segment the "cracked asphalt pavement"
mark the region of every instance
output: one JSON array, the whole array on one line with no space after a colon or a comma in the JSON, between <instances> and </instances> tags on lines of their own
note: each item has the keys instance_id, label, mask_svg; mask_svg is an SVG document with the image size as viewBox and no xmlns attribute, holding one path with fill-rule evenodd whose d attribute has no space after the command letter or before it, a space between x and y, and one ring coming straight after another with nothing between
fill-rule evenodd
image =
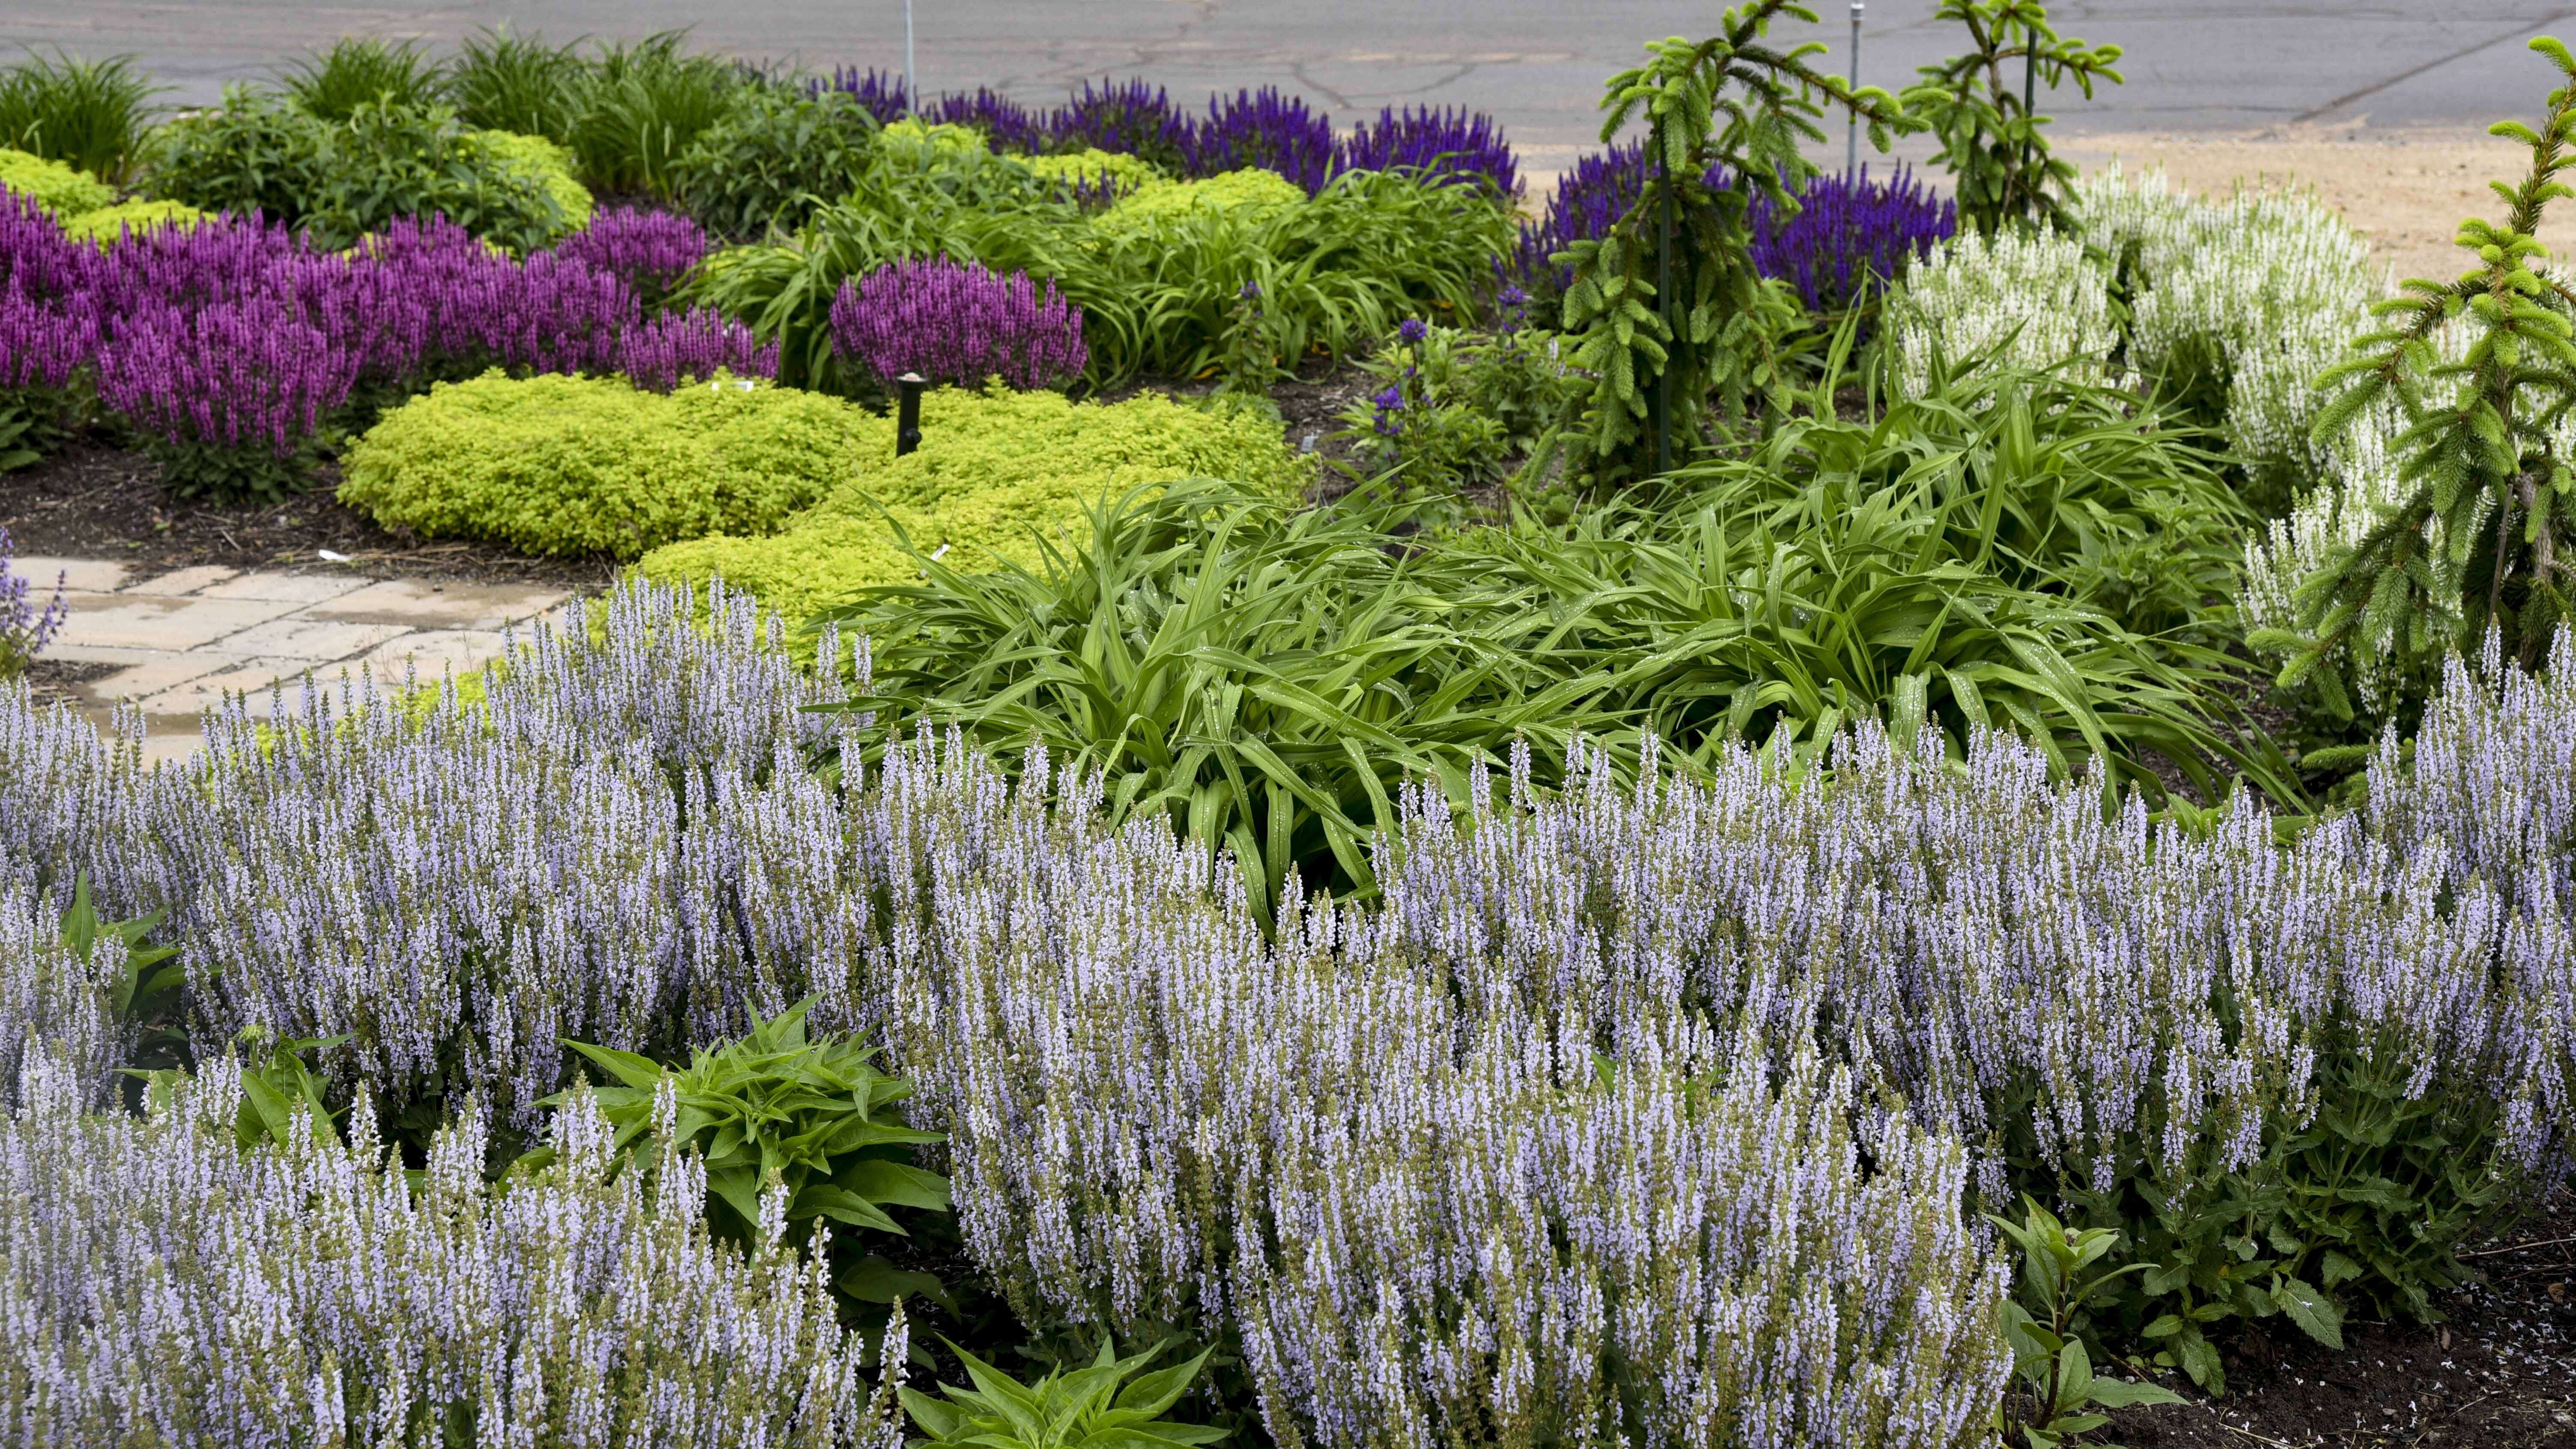
<instances>
[{"instance_id":1,"label":"cracked asphalt pavement","mask_svg":"<svg viewBox=\"0 0 2576 1449\"><path fill-rule=\"evenodd\" d=\"M989 85L1024 101L1049 102L1084 76L1142 74L1182 95L1274 83L1322 101L1343 125L1390 104L1455 104L1497 115L1533 169L1554 171L1595 142L1600 85L1651 37L1703 31L1722 0L1091 0L915 0L917 69L932 90ZM2467 0L2073 0L2051 7L2062 32L2124 46L2127 83L2088 102L2069 94L2053 109L2064 131L2246 131L2302 123L2388 127L2454 126L2537 112L2550 71L2519 48L2535 33L2576 33L2576 4ZM420 38L437 47L496 23L554 38L633 35L688 25L704 47L822 67L902 65L902 0L475 0L422 6L317 0L0 0L0 41L95 55L129 51L173 86L168 101L211 102L226 82L266 75L284 58L348 33ZM1931 19L1935 0L1871 0L1864 15L1861 79L1891 86L1956 47L1956 34ZM1849 25L1845 0L1810 0L1823 22L1783 27L1782 37L1825 40L1834 70L1848 63Z\"/></svg>"}]
</instances>

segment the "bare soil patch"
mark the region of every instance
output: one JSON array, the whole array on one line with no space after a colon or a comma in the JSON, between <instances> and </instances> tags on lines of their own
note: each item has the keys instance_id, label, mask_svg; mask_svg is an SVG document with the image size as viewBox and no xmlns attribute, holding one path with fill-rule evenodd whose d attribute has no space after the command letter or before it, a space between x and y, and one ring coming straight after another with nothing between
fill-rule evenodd
<instances>
[{"instance_id":1,"label":"bare soil patch","mask_svg":"<svg viewBox=\"0 0 2576 1449\"><path fill-rule=\"evenodd\" d=\"M2430 1328L2361 1322L2347 1324L2345 1351L2328 1351L2290 1330L2243 1335L2227 1358L2228 1397L2118 1413L2108 1436L2135 1449L2556 1449L2576 1449L2576 1197L2562 1192L2547 1211L2470 1253L2488 1281L2456 1296L2445 1308L2449 1322Z\"/></svg>"},{"instance_id":2,"label":"bare soil patch","mask_svg":"<svg viewBox=\"0 0 2576 1449\"><path fill-rule=\"evenodd\" d=\"M156 465L142 453L78 441L26 470L0 478L0 524L9 530L18 555L106 559L127 563L141 575L200 565L292 572L353 571L372 578L413 578L596 591L613 581L616 566L608 558L563 559L531 557L498 544L466 541L429 541L386 529L335 499L336 471L326 464L321 487L273 506L247 509L171 499L158 484Z\"/></svg>"}]
</instances>

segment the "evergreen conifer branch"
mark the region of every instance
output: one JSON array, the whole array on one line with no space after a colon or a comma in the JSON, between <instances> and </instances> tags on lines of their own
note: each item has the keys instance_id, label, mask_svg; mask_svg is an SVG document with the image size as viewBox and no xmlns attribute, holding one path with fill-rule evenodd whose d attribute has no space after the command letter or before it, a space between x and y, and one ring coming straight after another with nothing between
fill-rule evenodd
<instances>
[{"instance_id":1,"label":"evergreen conifer branch","mask_svg":"<svg viewBox=\"0 0 2576 1449\"><path fill-rule=\"evenodd\" d=\"M2399 296L2373 308L2389 324L2354 340L2351 357L2320 375L2315 385L2335 394L2316 420L2314 436L2322 446L2344 437L2382 398L2393 398L2407 425L2395 443L2408 493L2349 548L2339 552L2297 592L2304 632L2279 678L2285 687L2313 679L2329 709L2350 712L2337 660L2353 653L2423 655L2494 629L2506 650L2531 667L2568 611L2572 571L2558 534L2576 525L2576 484L2553 436L2576 403L2576 295L2537 269L2548 254L2535 235L2549 203L2576 193L2557 177L2576 164L2576 60L2558 40L2542 36L2529 47L2557 64L2565 83L2551 92L2540 128L2500 121L2490 133L2526 144L2532 160L2521 184L2491 183L2508 208L2502 223L2465 219L2456 239L2478 262L2449 284L2412 278ZM2477 331L2458 362L2441 362L2433 338L2454 319ZM2428 400L2425 384L2456 384L2449 402Z\"/></svg>"}]
</instances>

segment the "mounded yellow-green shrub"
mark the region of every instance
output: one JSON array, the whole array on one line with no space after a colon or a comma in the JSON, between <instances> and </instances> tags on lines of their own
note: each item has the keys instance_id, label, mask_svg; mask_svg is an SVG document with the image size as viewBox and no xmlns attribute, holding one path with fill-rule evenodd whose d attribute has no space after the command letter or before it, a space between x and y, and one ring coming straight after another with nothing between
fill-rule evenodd
<instances>
[{"instance_id":1,"label":"mounded yellow-green shrub","mask_svg":"<svg viewBox=\"0 0 2576 1449\"><path fill-rule=\"evenodd\" d=\"M470 140L488 165L501 170L519 172L538 182L564 213L563 233L585 227L594 212L594 197L575 177L572 158L568 150L547 138L495 130L471 132Z\"/></svg>"},{"instance_id":2,"label":"mounded yellow-green shrub","mask_svg":"<svg viewBox=\"0 0 2576 1449\"><path fill-rule=\"evenodd\" d=\"M60 219L112 205L117 200L115 191L88 174L66 164L14 149L0 149L0 188L26 196Z\"/></svg>"},{"instance_id":3,"label":"mounded yellow-green shrub","mask_svg":"<svg viewBox=\"0 0 2576 1449\"><path fill-rule=\"evenodd\" d=\"M1173 184L1158 167L1140 157L1088 148L1075 152L1019 158L1026 167L1043 179L1074 183L1095 183L1103 176L1115 177L1127 196Z\"/></svg>"},{"instance_id":4,"label":"mounded yellow-green shrub","mask_svg":"<svg viewBox=\"0 0 2576 1449\"><path fill-rule=\"evenodd\" d=\"M444 384L388 413L346 452L340 498L369 512L382 524L423 535L492 538L531 553L637 555L661 545L714 533L764 533L854 478L862 459L890 455L893 426L852 404L814 393L770 386L700 385L665 395L639 391L623 380L549 375L516 380L495 372L464 383Z\"/></svg>"},{"instance_id":5,"label":"mounded yellow-green shrub","mask_svg":"<svg viewBox=\"0 0 2576 1449\"><path fill-rule=\"evenodd\" d=\"M1255 412L1205 410L1150 394L1114 404L1076 403L1047 392L983 394L943 388L924 396L923 443L912 456L893 458L891 431L871 435L861 472L769 537L710 537L657 549L640 560L638 571L652 579L702 581L716 574L795 621L847 602L868 586L910 580L919 568L895 541L899 525L925 553L946 547L945 561L973 570L1002 558L1030 565L1041 559L1040 538L1080 542L1087 505L1138 486L1219 477L1294 497L1310 479L1310 463L1286 447L1276 422Z\"/></svg>"},{"instance_id":6,"label":"mounded yellow-green shrub","mask_svg":"<svg viewBox=\"0 0 2576 1449\"><path fill-rule=\"evenodd\" d=\"M926 151L932 157L943 155L966 156L986 154L990 149L985 136L970 127L947 123L926 123L913 116L887 123L879 132L876 143L880 151L899 156Z\"/></svg>"},{"instance_id":7,"label":"mounded yellow-green shrub","mask_svg":"<svg viewBox=\"0 0 2576 1449\"><path fill-rule=\"evenodd\" d=\"M1304 204L1309 199L1303 188L1272 171L1255 168L1222 173L1202 180L1151 188L1121 199L1095 219L1093 225L1101 231L1115 233L1143 230L1165 217L1200 209L1231 213L1246 222L1256 222Z\"/></svg>"},{"instance_id":8,"label":"mounded yellow-green shrub","mask_svg":"<svg viewBox=\"0 0 2576 1449\"><path fill-rule=\"evenodd\" d=\"M206 219L209 214L181 202L137 199L63 218L60 224L66 235L76 241L86 241L105 249L130 235L139 236L157 228L172 226L193 226Z\"/></svg>"}]
</instances>

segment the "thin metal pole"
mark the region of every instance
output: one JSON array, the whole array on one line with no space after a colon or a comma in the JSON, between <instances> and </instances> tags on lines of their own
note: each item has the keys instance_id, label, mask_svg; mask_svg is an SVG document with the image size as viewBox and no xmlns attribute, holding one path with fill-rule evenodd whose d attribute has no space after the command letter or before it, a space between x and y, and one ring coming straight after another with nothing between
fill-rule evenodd
<instances>
[{"instance_id":1,"label":"thin metal pole","mask_svg":"<svg viewBox=\"0 0 2576 1449\"><path fill-rule=\"evenodd\" d=\"M2021 175L2032 190L2023 198L2025 209L2036 222L2040 188L2029 180L2033 140L2035 136L2035 89L2037 38L2034 21L2026 15L2023 20L2025 36L2025 69L2024 108L2025 142L2022 151Z\"/></svg>"},{"instance_id":2,"label":"thin metal pole","mask_svg":"<svg viewBox=\"0 0 2576 1449\"><path fill-rule=\"evenodd\" d=\"M915 54L913 0L904 0L905 68L905 84L913 108L917 113L921 110L922 98L915 68Z\"/></svg>"},{"instance_id":3,"label":"thin metal pole","mask_svg":"<svg viewBox=\"0 0 2576 1449\"><path fill-rule=\"evenodd\" d=\"M1862 0L1852 0L1849 9L1851 29L1851 44L1848 83L1853 90L1858 90L1858 73L1864 4ZM1858 114L1856 110L1850 116L1847 143L1846 173L1853 176L1857 170Z\"/></svg>"},{"instance_id":4,"label":"thin metal pole","mask_svg":"<svg viewBox=\"0 0 2576 1449\"><path fill-rule=\"evenodd\" d=\"M1668 174L1660 179L1661 191L1657 291L1657 312L1664 324L1665 364L1659 371L1657 383L1655 471L1659 476L1670 471L1672 423L1672 376L1681 346L1673 318L1670 265L1673 242L1672 178Z\"/></svg>"}]
</instances>

